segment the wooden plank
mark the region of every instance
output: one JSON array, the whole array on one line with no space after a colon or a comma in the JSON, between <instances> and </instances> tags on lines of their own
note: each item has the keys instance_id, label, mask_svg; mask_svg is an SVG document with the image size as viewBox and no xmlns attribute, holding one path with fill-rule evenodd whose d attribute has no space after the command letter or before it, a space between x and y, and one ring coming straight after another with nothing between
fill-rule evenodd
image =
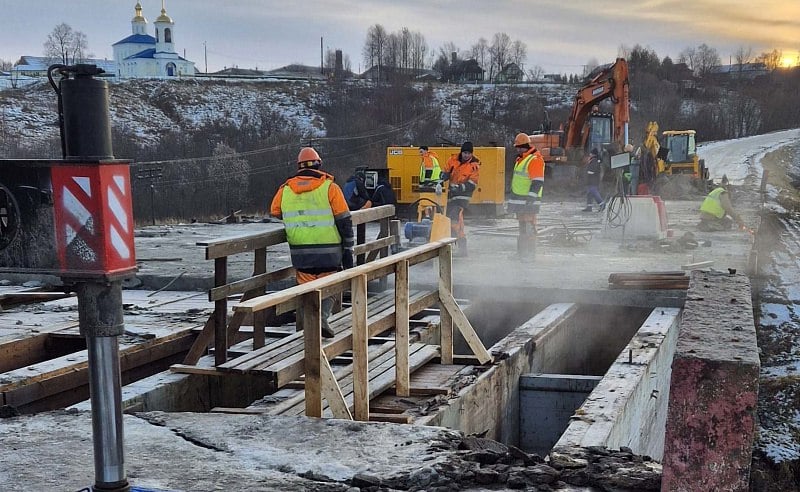
<instances>
[{"instance_id":1,"label":"wooden plank","mask_svg":"<svg viewBox=\"0 0 800 492\"><path fill-rule=\"evenodd\" d=\"M304 393L300 393L276 405L269 408L269 413L275 415L283 413L289 413L293 407L302 407L304 398ZM392 342L376 348L370 354L370 365L379 365L392 358L391 352L394 347L394 343ZM348 365L334 372L335 376L341 387L347 385L352 385L353 375L353 365Z\"/></svg>"},{"instance_id":2,"label":"wooden plank","mask_svg":"<svg viewBox=\"0 0 800 492\"><path fill-rule=\"evenodd\" d=\"M368 364L368 340L367 303L367 282L366 275L362 275L351 280L352 321L353 319L352 338L353 343L352 347L354 363L353 377L354 393L354 414L355 420L364 421L368 420L369 414L369 401L368 397L369 391Z\"/></svg>"},{"instance_id":3,"label":"wooden plank","mask_svg":"<svg viewBox=\"0 0 800 492\"><path fill-rule=\"evenodd\" d=\"M198 336L195 340L193 345L185 357L183 363L187 365L195 365L205 353L213 340L215 335L215 315L211 315L206 322Z\"/></svg>"},{"instance_id":4,"label":"wooden plank","mask_svg":"<svg viewBox=\"0 0 800 492\"><path fill-rule=\"evenodd\" d=\"M385 237L354 246L354 255L361 255L386 248L386 247L390 246L396 242L395 237Z\"/></svg>"},{"instance_id":5,"label":"wooden plank","mask_svg":"<svg viewBox=\"0 0 800 492\"><path fill-rule=\"evenodd\" d=\"M10 383L0 384L0 402L5 398L5 403L16 407L20 407L51 396L70 391L88 384L88 350L84 350L6 373L4 377ZM187 328L163 337L149 340L142 343L121 348L119 355L123 379L126 372L154 363L189 349L196 336L194 329Z\"/></svg>"},{"instance_id":6,"label":"wooden plank","mask_svg":"<svg viewBox=\"0 0 800 492\"><path fill-rule=\"evenodd\" d=\"M386 422L402 424L410 424L412 421L412 416L408 415L400 414L374 413L369 413L369 421L380 422Z\"/></svg>"},{"instance_id":7,"label":"wooden plank","mask_svg":"<svg viewBox=\"0 0 800 492\"><path fill-rule=\"evenodd\" d=\"M353 420L353 416L350 411L345 402L344 397L331 368L328 359L325 357L324 352L320 352L322 394L333 414L334 418L341 419Z\"/></svg>"},{"instance_id":8,"label":"wooden plank","mask_svg":"<svg viewBox=\"0 0 800 492\"><path fill-rule=\"evenodd\" d=\"M225 374L223 372L218 370L214 367L207 367L191 365L181 364L174 364L169 367L171 372L188 374L192 374L210 376L222 376Z\"/></svg>"},{"instance_id":9,"label":"wooden plank","mask_svg":"<svg viewBox=\"0 0 800 492\"><path fill-rule=\"evenodd\" d=\"M227 359L228 338L227 335L227 300L223 298L215 301L214 320L214 326L215 334L214 338L215 356L215 365L217 366L225 363ZM214 259L215 265L214 269L215 273L215 286L220 286L227 283L227 257L222 257Z\"/></svg>"},{"instance_id":10,"label":"wooden plank","mask_svg":"<svg viewBox=\"0 0 800 492\"><path fill-rule=\"evenodd\" d=\"M453 320L451 314L446 309L440 312L440 336L441 360L443 364L453 364ZM439 297L442 298L445 292L449 293L452 292L452 246L448 245L440 250L439 255Z\"/></svg>"},{"instance_id":11,"label":"wooden plank","mask_svg":"<svg viewBox=\"0 0 800 492\"><path fill-rule=\"evenodd\" d=\"M409 396L409 368L408 363L409 331L409 268L407 260L397 264L397 268L395 274L395 310L396 366L396 393L401 396Z\"/></svg>"},{"instance_id":12,"label":"wooden plank","mask_svg":"<svg viewBox=\"0 0 800 492\"><path fill-rule=\"evenodd\" d=\"M395 207L392 205L384 205L382 206L374 207L351 212L351 221L353 225L358 225L388 217L391 217L395 215Z\"/></svg>"},{"instance_id":13,"label":"wooden plank","mask_svg":"<svg viewBox=\"0 0 800 492\"><path fill-rule=\"evenodd\" d=\"M33 336L9 341L0 344L0 374L37 363L47 358L47 343L50 337L49 333L42 333Z\"/></svg>"},{"instance_id":14,"label":"wooden plank","mask_svg":"<svg viewBox=\"0 0 800 492\"><path fill-rule=\"evenodd\" d=\"M448 395L453 391L449 388L443 387L430 387L412 386L410 389L410 395L415 396L427 396L444 395Z\"/></svg>"},{"instance_id":15,"label":"wooden plank","mask_svg":"<svg viewBox=\"0 0 800 492\"><path fill-rule=\"evenodd\" d=\"M286 242L285 230L282 228L276 230L215 240L197 242L196 245L205 247L206 251L206 260L214 260L236 254L243 253L270 246Z\"/></svg>"},{"instance_id":16,"label":"wooden plank","mask_svg":"<svg viewBox=\"0 0 800 492\"><path fill-rule=\"evenodd\" d=\"M469 321L463 313L450 292L444 291L440 288L440 300L445 309L450 315L467 343L482 365L489 362L493 359L480 339ZM452 363L452 354L451 359L449 363Z\"/></svg>"},{"instance_id":17,"label":"wooden plank","mask_svg":"<svg viewBox=\"0 0 800 492\"><path fill-rule=\"evenodd\" d=\"M303 327L305 355L304 360L304 372L306 376L305 397L305 415L309 417L322 417L322 399L320 375L321 353L321 291L315 291L304 294L303 309Z\"/></svg>"},{"instance_id":18,"label":"wooden plank","mask_svg":"<svg viewBox=\"0 0 800 492\"><path fill-rule=\"evenodd\" d=\"M232 295L242 293L259 288L266 287L268 284L294 276L296 270L292 267L286 267L282 269L267 273L258 274L248 278L223 285L219 287L214 287L208 291L208 298L211 302L228 297Z\"/></svg>"},{"instance_id":19,"label":"wooden plank","mask_svg":"<svg viewBox=\"0 0 800 492\"><path fill-rule=\"evenodd\" d=\"M379 364L375 364L370 376L370 389L368 397L371 400L391 387L394 383L395 377L395 364L393 353L389 353L389 358ZM438 355L438 347L419 343L414 343L410 348L410 368L412 373L422 367L428 362ZM340 380L341 386L345 395L345 401L352 406L354 402L353 397L353 387L351 382L348 382L347 377ZM302 407L299 405L283 412L284 415L298 415L302 413Z\"/></svg>"}]
</instances>

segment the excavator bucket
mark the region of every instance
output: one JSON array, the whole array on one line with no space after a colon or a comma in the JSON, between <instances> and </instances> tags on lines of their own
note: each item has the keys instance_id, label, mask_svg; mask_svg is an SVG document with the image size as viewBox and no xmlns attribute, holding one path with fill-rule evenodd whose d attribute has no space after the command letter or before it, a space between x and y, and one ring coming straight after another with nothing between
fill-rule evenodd
<instances>
[{"instance_id":1,"label":"excavator bucket","mask_svg":"<svg viewBox=\"0 0 800 492\"><path fill-rule=\"evenodd\" d=\"M439 213L435 213L433 217L430 238L430 242L436 241L450 237L451 231L451 221L446 215Z\"/></svg>"}]
</instances>

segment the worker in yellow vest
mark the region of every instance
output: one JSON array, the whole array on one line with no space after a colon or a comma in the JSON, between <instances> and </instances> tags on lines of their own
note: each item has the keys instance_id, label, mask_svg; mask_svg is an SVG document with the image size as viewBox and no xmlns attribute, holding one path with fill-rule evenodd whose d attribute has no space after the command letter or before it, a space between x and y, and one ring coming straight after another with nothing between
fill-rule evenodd
<instances>
[{"instance_id":1,"label":"worker in yellow vest","mask_svg":"<svg viewBox=\"0 0 800 492\"><path fill-rule=\"evenodd\" d=\"M532 260L535 254L535 250L537 231L537 216L539 212L544 183L545 163L541 154L531 143L530 137L525 133L520 133L515 136L514 145L517 154L511 184L511 195L507 201L508 205L508 211L517 215L519 230L517 241L517 252L521 260Z\"/></svg>"},{"instance_id":2,"label":"worker in yellow vest","mask_svg":"<svg viewBox=\"0 0 800 492\"><path fill-rule=\"evenodd\" d=\"M740 228L744 229L746 226L739 214L733 208L728 190L729 186L728 178L724 175L719 186L710 192L704 200L700 208L700 222L698 225L698 229L705 232L722 231L731 229L734 220Z\"/></svg>"},{"instance_id":3,"label":"worker in yellow vest","mask_svg":"<svg viewBox=\"0 0 800 492\"><path fill-rule=\"evenodd\" d=\"M304 147L297 157L298 172L281 186L272 201L270 209L271 215L283 220L290 249L292 264L295 268L297 283L301 284L330 275L342 269L352 268L354 240L350 211L341 189L334 181L334 176L321 171L322 160L316 150L310 147ZM325 298L321 305L322 335L329 338L335 334L327 322L334 304L333 298ZM298 310L298 330L302 327L301 310Z\"/></svg>"},{"instance_id":4,"label":"worker in yellow vest","mask_svg":"<svg viewBox=\"0 0 800 492\"><path fill-rule=\"evenodd\" d=\"M442 170L436 153L429 150L429 146L420 146L419 151L421 158L419 181L420 184L427 183L432 183L433 186L441 181Z\"/></svg>"}]
</instances>

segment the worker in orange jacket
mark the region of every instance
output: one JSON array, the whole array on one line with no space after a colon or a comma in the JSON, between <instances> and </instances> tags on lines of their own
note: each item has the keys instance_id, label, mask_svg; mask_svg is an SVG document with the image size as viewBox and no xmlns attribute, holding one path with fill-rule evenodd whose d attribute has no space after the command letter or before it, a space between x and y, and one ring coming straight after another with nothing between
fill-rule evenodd
<instances>
[{"instance_id":1,"label":"worker in orange jacket","mask_svg":"<svg viewBox=\"0 0 800 492\"><path fill-rule=\"evenodd\" d=\"M532 144L529 136L525 133L520 133L515 136L514 145L517 154L511 184L511 195L508 201L508 211L517 214L519 233L517 241L517 252L522 260L532 260L535 254L535 247L537 232L537 216L539 212L544 183L545 163L541 154Z\"/></svg>"},{"instance_id":2,"label":"worker in orange jacket","mask_svg":"<svg viewBox=\"0 0 800 492\"><path fill-rule=\"evenodd\" d=\"M333 176L320 170L322 161L316 150L306 146L300 152L297 159L299 171L280 187L272 201L270 209L271 215L283 220L290 249L292 264L295 268L297 284L301 284L330 275L342 269L352 268L354 240L350 211L341 188L335 183ZM335 301L332 297L323 299L321 309L322 335L328 338L333 337L334 333L328 322ZM299 330L303 325L301 310L297 310L297 325Z\"/></svg>"},{"instance_id":3,"label":"worker in orange jacket","mask_svg":"<svg viewBox=\"0 0 800 492\"><path fill-rule=\"evenodd\" d=\"M445 167L446 177L449 181L448 190L448 197L446 214L451 220L451 236L457 238L456 244L457 248L456 253L460 256L467 256L467 244L463 218L464 212L479 182L479 170L480 162L478 158L473 155L473 143L466 140L462 145L458 154L451 155Z\"/></svg>"}]
</instances>

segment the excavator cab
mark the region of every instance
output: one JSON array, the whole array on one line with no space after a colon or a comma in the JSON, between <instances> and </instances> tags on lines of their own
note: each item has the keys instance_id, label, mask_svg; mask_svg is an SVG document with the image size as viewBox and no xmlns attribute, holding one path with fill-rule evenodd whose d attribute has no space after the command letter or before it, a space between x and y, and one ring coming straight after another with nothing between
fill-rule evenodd
<instances>
[{"instance_id":1,"label":"excavator cab","mask_svg":"<svg viewBox=\"0 0 800 492\"><path fill-rule=\"evenodd\" d=\"M613 115L606 113L591 113L588 119L588 134L585 151L587 155L592 149L596 149L602 153L614 141L613 134Z\"/></svg>"}]
</instances>

